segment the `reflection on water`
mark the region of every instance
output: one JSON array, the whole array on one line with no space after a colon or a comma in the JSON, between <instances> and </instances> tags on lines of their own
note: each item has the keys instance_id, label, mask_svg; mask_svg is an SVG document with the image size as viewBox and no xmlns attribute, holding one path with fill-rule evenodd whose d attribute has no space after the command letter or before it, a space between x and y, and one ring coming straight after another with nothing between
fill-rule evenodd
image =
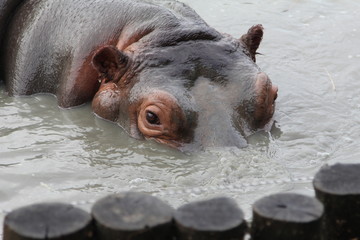
<instances>
[{"instance_id":1,"label":"reflection on water","mask_svg":"<svg viewBox=\"0 0 360 240\"><path fill-rule=\"evenodd\" d=\"M260 132L249 138L250 146L244 149L213 149L198 153L184 154L152 142L131 139L120 127L97 118L92 113L89 105L69 110L57 108L55 97L44 95L17 98L7 97L4 86L0 86L0 211L35 202L57 200L68 202L100 198L107 194L127 190L143 191L158 195L176 207L189 201L220 195L234 197L250 218L251 203L262 196L281 191L294 191L312 195L311 181L307 178L301 183L290 181L299 177L311 177L324 164L338 162L359 162L360 122L360 50L358 43L360 36L360 2L347 0L339 2L333 1L277 1L243 1L227 0L221 1L185 0L194 8L213 26L219 30L239 37L252 25L262 23L265 28L265 35L258 59L258 64L280 88L275 125L270 133ZM227 188L239 184L243 187L237 188Z\"/></svg>"}]
</instances>

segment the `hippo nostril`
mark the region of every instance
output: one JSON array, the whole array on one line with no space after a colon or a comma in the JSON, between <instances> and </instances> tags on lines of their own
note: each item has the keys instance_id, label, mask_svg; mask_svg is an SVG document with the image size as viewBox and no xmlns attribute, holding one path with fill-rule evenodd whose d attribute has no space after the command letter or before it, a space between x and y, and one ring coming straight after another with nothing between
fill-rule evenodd
<instances>
[{"instance_id":1,"label":"hippo nostril","mask_svg":"<svg viewBox=\"0 0 360 240\"><path fill-rule=\"evenodd\" d=\"M260 72L259 74L258 72L257 78L257 82L264 83L266 83L269 79L269 77L264 72Z\"/></svg>"},{"instance_id":2,"label":"hippo nostril","mask_svg":"<svg viewBox=\"0 0 360 240\"><path fill-rule=\"evenodd\" d=\"M277 94L278 90L278 87L275 85L273 85L272 88L274 93Z\"/></svg>"},{"instance_id":3,"label":"hippo nostril","mask_svg":"<svg viewBox=\"0 0 360 240\"><path fill-rule=\"evenodd\" d=\"M272 92L273 90L274 97L273 101L275 102L276 98L277 100L278 94L278 87L275 85L272 86Z\"/></svg>"}]
</instances>

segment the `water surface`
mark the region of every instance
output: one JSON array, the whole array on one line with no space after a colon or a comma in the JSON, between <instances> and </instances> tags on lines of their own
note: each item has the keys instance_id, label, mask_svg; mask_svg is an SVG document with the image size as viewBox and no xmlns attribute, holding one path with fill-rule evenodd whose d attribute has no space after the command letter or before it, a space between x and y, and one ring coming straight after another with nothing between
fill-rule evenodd
<instances>
[{"instance_id":1,"label":"water surface","mask_svg":"<svg viewBox=\"0 0 360 240\"><path fill-rule=\"evenodd\" d=\"M301 1L277 0L273 1L209 0L184 0L191 6L212 26L219 30L240 37L252 25L262 23L265 29L265 36L257 58L258 64L280 88L277 103L276 122L271 132L260 132L249 139L250 145L244 149L214 149L192 154L184 154L152 142L132 139L120 127L93 116L89 105L69 110L59 109L52 95L39 95L28 97L8 97L2 84L0 88L0 218L2 222L5 211L27 204L44 201L74 202L85 209L89 209L88 200L95 200L108 194L129 190L148 192L160 197L175 207L187 202L221 195L234 198L245 211L247 219L251 217L251 203L268 194L288 191L301 193L313 196L311 178L323 165L338 162L360 162L360 72L360 2L348 0L341 1Z\"/></svg>"}]
</instances>

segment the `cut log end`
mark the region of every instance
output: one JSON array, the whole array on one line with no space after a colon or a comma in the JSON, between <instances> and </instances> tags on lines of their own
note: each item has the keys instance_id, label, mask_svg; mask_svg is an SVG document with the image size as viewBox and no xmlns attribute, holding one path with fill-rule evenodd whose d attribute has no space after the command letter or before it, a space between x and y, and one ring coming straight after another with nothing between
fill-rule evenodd
<instances>
[{"instance_id":1,"label":"cut log end","mask_svg":"<svg viewBox=\"0 0 360 240\"><path fill-rule=\"evenodd\" d=\"M64 239L68 240L77 239L81 240L84 239L92 239L93 235L92 228L92 220L90 214L69 204L55 203L45 203L39 204L30 205L26 207L20 208L11 212L5 217L4 226L4 240L19 239L19 240L34 239Z\"/></svg>"},{"instance_id":2,"label":"cut log end","mask_svg":"<svg viewBox=\"0 0 360 240\"><path fill-rule=\"evenodd\" d=\"M174 209L160 200L147 194L128 192L108 196L98 201L92 208L92 214L96 223L96 227L97 233L101 239L155 239L167 239L171 233L172 224L172 220Z\"/></svg>"},{"instance_id":3,"label":"cut log end","mask_svg":"<svg viewBox=\"0 0 360 240\"><path fill-rule=\"evenodd\" d=\"M331 166L324 166L315 176L313 183L315 190L325 193L335 195L360 195L360 164L336 164Z\"/></svg>"},{"instance_id":4,"label":"cut log end","mask_svg":"<svg viewBox=\"0 0 360 240\"><path fill-rule=\"evenodd\" d=\"M319 231L324 210L323 206L317 199L297 194L284 193L282 194L276 194L261 199L254 203L253 208L253 221L251 230L252 238L254 240L277 239L290 239L297 240L308 239L315 240L320 239L320 235Z\"/></svg>"},{"instance_id":5,"label":"cut log end","mask_svg":"<svg viewBox=\"0 0 360 240\"><path fill-rule=\"evenodd\" d=\"M175 220L178 230L178 239L184 239L243 239L248 225L244 219L244 214L238 207L234 200L226 198L216 198L209 200L196 202L185 205L179 208L175 214Z\"/></svg>"}]
</instances>

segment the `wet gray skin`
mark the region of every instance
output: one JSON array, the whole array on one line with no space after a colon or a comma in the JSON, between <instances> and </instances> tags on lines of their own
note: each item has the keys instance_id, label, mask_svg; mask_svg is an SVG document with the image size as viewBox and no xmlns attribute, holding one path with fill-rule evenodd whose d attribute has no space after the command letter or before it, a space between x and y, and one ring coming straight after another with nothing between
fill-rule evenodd
<instances>
[{"instance_id":1,"label":"wet gray skin","mask_svg":"<svg viewBox=\"0 0 360 240\"><path fill-rule=\"evenodd\" d=\"M257 129L262 128L272 120L277 89L255 63L255 53L262 37L262 26L257 26L240 40L220 33L207 25L192 9L181 3L173 1L159 1L160 7L148 1L96 0L71 1L63 0L29 0L24 2L16 12L6 32L6 37L2 45L2 60L5 66L2 70L9 95L28 95L36 93L51 93L57 96L59 105L66 108L73 107L91 101L95 113L102 118L116 122L133 137L151 139L184 150L218 146L246 146L245 137Z\"/></svg>"},{"instance_id":2,"label":"wet gray skin","mask_svg":"<svg viewBox=\"0 0 360 240\"><path fill-rule=\"evenodd\" d=\"M245 55L238 44L227 39L217 41L196 41L178 46L172 46L160 49L150 49L146 54L155 56L151 60L152 66L141 72L136 83L131 90L129 99L134 102L151 93L156 89L168 92L175 97L185 113L189 125L184 128L185 138L190 136L191 144L197 143L203 146L245 146L246 142L242 134L249 128L244 119L251 116L240 116L242 105L247 101L254 101L255 96L254 85L259 69L250 58ZM127 130L134 135L141 135L137 130L137 126L133 127ZM120 122L122 121L121 117L127 114L120 114ZM123 126L129 126L129 124L119 123Z\"/></svg>"}]
</instances>

